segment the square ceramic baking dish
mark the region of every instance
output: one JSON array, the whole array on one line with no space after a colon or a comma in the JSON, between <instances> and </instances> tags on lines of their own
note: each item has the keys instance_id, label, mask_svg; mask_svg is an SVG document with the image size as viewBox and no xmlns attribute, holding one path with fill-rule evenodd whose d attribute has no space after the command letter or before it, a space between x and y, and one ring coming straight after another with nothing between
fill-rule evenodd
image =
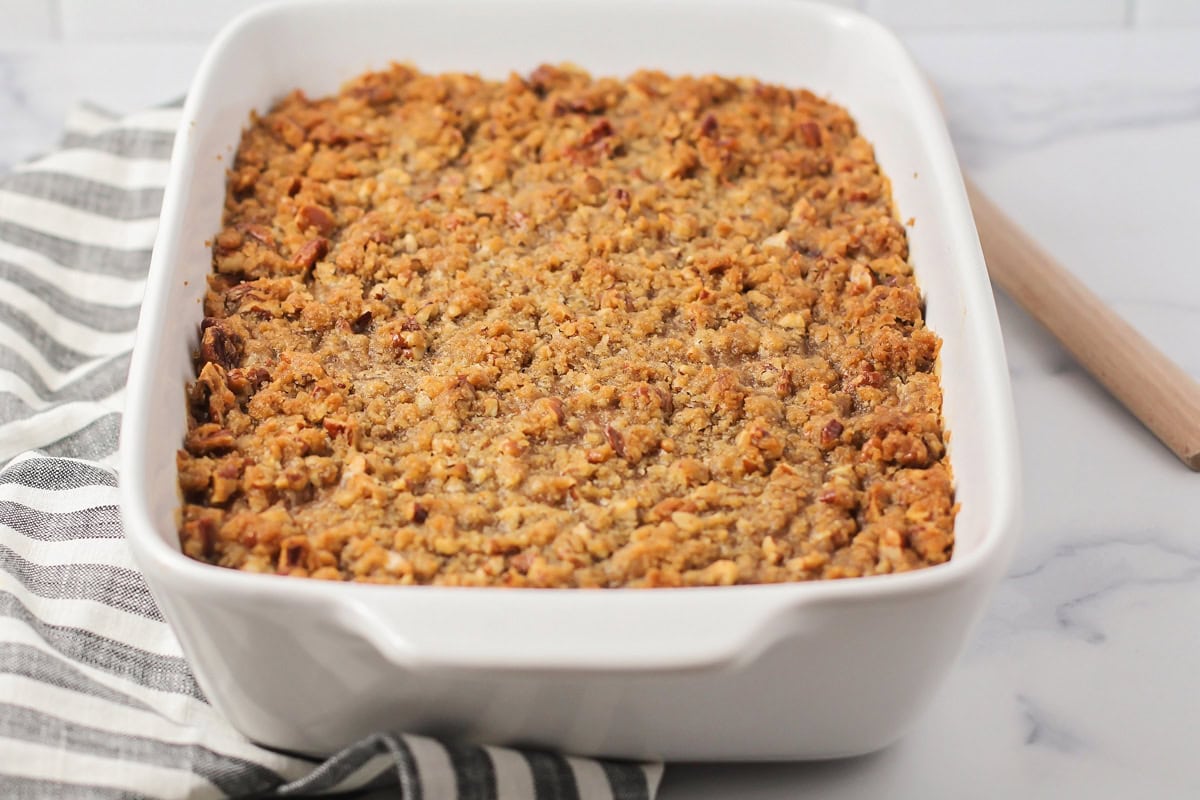
<instances>
[{"instance_id":1,"label":"square ceramic baking dish","mask_svg":"<svg viewBox=\"0 0 1200 800\"><path fill-rule=\"evenodd\" d=\"M680 759L792 759L844 756L878 749L900 736L944 678L1009 559L1016 534L1018 475L1010 389L992 295L951 142L930 91L904 49L886 29L854 12L798 2L584 0L580 2L353 2L271 5L241 17L217 38L194 80L178 135L131 368L122 443L122 504L128 539L165 616L171 622L207 696L244 734L266 745L314 754L328 753L374 730L394 729L493 743L519 743L608 756ZM248 574L198 563L180 555L175 522L179 501L174 458L185 432L184 401L210 260L208 241L219 228L225 173L251 109L264 110L295 86L313 95L335 91L345 79L392 60L409 60L426 71L467 70L498 78L548 62L572 61L597 74L624 75L644 66L674 72L738 74L809 88L849 108L891 179L901 218L910 218L911 258L927 300L927 323L944 339L941 366L960 512L954 557L948 564L909 574L804 584L661 590L522 590L356 585Z\"/></svg>"}]
</instances>

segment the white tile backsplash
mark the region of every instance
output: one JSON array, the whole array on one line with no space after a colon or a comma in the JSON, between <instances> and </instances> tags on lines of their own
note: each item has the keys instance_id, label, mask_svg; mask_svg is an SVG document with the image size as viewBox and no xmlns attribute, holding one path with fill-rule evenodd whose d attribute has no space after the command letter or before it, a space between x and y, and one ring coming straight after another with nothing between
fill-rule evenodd
<instances>
[{"instance_id":1,"label":"white tile backsplash","mask_svg":"<svg viewBox=\"0 0 1200 800\"><path fill-rule=\"evenodd\" d=\"M205 41L236 14L266 0L0 0L0 45L57 37L73 41ZM859 8L902 31L949 29L1023 29L1114 28L1131 26L1200 25L1200 0L824 0L840 6Z\"/></svg>"},{"instance_id":2,"label":"white tile backsplash","mask_svg":"<svg viewBox=\"0 0 1200 800\"><path fill-rule=\"evenodd\" d=\"M1138 25L1153 26L1200 25L1200 0L1138 0L1134 9L1134 23Z\"/></svg>"},{"instance_id":3,"label":"white tile backsplash","mask_svg":"<svg viewBox=\"0 0 1200 800\"><path fill-rule=\"evenodd\" d=\"M0 0L0 46L57 38L56 10L53 0Z\"/></svg>"},{"instance_id":4,"label":"white tile backsplash","mask_svg":"<svg viewBox=\"0 0 1200 800\"><path fill-rule=\"evenodd\" d=\"M1005 28L1119 27L1127 23L1129 0L866 0L865 11L891 26L901 30L947 28Z\"/></svg>"}]
</instances>

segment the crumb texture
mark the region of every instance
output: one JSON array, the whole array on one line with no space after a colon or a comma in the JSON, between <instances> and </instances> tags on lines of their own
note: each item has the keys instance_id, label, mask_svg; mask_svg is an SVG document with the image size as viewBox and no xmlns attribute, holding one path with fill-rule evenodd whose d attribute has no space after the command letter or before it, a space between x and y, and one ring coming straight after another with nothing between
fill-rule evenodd
<instances>
[{"instance_id":1,"label":"crumb texture","mask_svg":"<svg viewBox=\"0 0 1200 800\"><path fill-rule=\"evenodd\" d=\"M337 95L313 100L296 91L246 128L229 177L223 227L215 237L194 381L188 386L188 434L178 457L184 552L197 559L242 570L369 582L548 587L654 587L795 581L888 573L939 564L951 557L955 511L935 366L940 340L928 329L887 180L847 111L810 93L743 79L677 77L646 71L619 81L551 65L497 82L459 74L431 75L400 65L353 79Z\"/></svg>"}]
</instances>

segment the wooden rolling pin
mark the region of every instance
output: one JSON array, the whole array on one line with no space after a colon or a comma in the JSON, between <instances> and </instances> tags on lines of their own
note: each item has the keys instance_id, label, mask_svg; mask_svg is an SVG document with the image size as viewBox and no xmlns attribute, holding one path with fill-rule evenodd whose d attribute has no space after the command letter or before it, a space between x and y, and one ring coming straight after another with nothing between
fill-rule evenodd
<instances>
[{"instance_id":1,"label":"wooden rolling pin","mask_svg":"<svg viewBox=\"0 0 1200 800\"><path fill-rule=\"evenodd\" d=\"M1027 235L966 178L967 189L991 279L1042 324L1065 346L1075 359L1191 469L1200 471L1200 385L1128 324Z\"/></svg>"}]
</instances>

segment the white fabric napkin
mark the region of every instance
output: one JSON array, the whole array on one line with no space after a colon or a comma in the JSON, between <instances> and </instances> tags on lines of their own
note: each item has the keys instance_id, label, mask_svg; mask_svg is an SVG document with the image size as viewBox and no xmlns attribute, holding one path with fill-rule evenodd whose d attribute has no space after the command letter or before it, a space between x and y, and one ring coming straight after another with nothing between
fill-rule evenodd
<instances>
[{"instance_id":1,"label":"white fabric napkin","mask_svg":"<svg viewBox=\"0 0 1200 800\"><path fill-rule=\"evenodd\" d=\"M576 758L557 754L443 742L399 732L380 732L319 763L256 746L231 728L207 702L128 552L117 511L115 457L126 375L179 109L168 107L119 118L89 107L72 114L62 149L0 177L0 797L198 797L297 796L397 786L401 798L531 799L654 798L663 766Z\"/></svg>"}]
</instances>

